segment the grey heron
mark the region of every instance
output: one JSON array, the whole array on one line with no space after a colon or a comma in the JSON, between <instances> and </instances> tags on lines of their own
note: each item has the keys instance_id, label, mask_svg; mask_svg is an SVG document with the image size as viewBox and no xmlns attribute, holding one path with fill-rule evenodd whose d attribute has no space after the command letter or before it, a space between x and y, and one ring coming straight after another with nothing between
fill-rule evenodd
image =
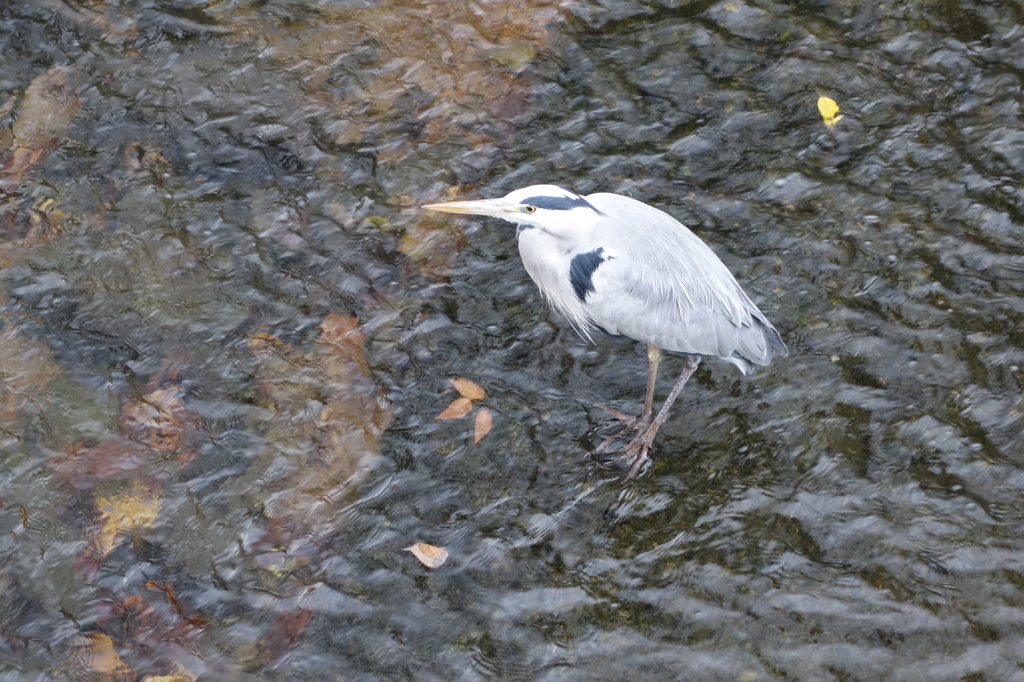
<instances>
[{"instance_id":1,"label":"grey heron","mask_svg":"<svg viewBox=\"0 0 1024 682\"><path fill-rule=\"evenodd\" d=\"M630 467L626 479L632 478L647 459L656 434L668 417L671 406L703 357L714 356L730 362L746 375L758 365L768 365L773 357L789 353L778 332L742 289L727 267L698 236L665 212L626 196L604 192L583 196L554 185L536 185L514 191L499 199L445 202L423 206L434 211L497 217L517 224L518 247L525 268L551 306L563 314L581 336L590 341L593 329L647 343L649 365L646 397L642 413L637 418L604 408L626 424L622 431L597 447L601 452L631 430L637 434L622 450L620 458ZM657 373L664 349L685 355L684 368L656 416L652 417Z\"/></svg>"}]
</instances>

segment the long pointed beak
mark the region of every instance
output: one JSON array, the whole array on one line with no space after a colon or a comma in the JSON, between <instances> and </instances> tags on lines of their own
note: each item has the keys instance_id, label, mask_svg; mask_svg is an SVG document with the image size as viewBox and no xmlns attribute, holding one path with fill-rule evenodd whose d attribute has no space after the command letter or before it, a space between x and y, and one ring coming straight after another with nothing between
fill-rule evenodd
<instances>
[{"instance_id":1,"label":"long pointed beak","mask_svg":"<svg viewBox=\"0 0 1024 682\"><path fill-rule=\"evenodd\" d=\"M449 213L503 217L518 213L521 209L519 204L508 202L503 199L490 199L486 200L460 201L447 202L425 205L421 208L430 210Z\"/></svg>"}]
</instances>

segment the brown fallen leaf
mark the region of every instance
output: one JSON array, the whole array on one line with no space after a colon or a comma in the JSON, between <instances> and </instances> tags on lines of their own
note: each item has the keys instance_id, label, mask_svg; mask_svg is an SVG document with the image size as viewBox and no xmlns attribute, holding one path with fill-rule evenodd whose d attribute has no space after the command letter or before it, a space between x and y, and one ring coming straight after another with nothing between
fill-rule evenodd
<instances>
[{"instance_id":1,"label":"brown fallen leaf","mask_svg":"<svg viewBox=\"0 0 1024 682\"><path fill-rule=\"evenodd\" d=\"M449 555L445 549L420 542L403 549L410 552L423 564L429 568L437 568L444 564Z\"/></svg>"},{"instance_id":2,"label":"brown fallen leaf","mask_svg":"<svg viewBox=\"0 0 1024 682\"><path fill-rule=\"evenodd\" d=\"M276 668L280 669L286 664L300 642L304 630L313 614L309 609L298 608L293 611L278 614L271 626L270 630L262 642L262 646L269 656L271 664Z\"/></svg>"},{"instance_id":3,"label":"brown fallen leaf","mask_svg":"<svg viewBox=\"0 0 1024 682\"><path fill-rule=\"evenodd\" d=\"M185 403L186 391L179 385L169 385L125 400L121 407L120 422L129 438L139 443L149 445L160 454L177 459L179 470L193 461L198 453L193 441L202 428L202 419Z\"/></svg>"},{"instance_id":4,"label":"brown fallen leaf","mask_svg":"<svg viewBox=\"0 0 1024 682\"><path fill-rule=\"evenodd\" d=\"M90 542L86 551L76 563L77 567L88 575L94 574L102 561L117 545L117 536L132 533L152 525L158 516L161 500L159 491L135 481L127 492L109 497L98 496L95 502L99 517L99 527L92 529Z\"/></svg>"},{"instance_id":5,"label":"brown fallen leaf","mask_svg":"<svg viewBox=\"0 0 1024 682\"><path fill-rule=\"evenodd\" d=\"M334 313L328 315L321 323L321 335L320 342L326 351L341 358L347 358L357 363L361 371L369 377L371 373L365 351L366 334L361 330L357 318Z\"/></svg>"},{"instance_id":6,"label":"brown fallen leaf","mask_svg":"<svg viewBox=\"0 0 1024 682\"><path fill-rule=\"evenodd\" d=\"M127 147L123 155L123 164L125 168L131 171L136 171L149 168L158 168L160 167L169 168L171 164L158 151L152 150L148 150L140 141L135 141Z\"/></svg>"},{"instance_id":7,"label":"brown fallen leaf","mask_svg":"<svg viewBox=\"0 0 1024 682\"><path fill-rule=\"evenodd\" d=\"M474 438L474 444L478 443L490 431L492 424L492 415L490 410L486 408L482 408L477 414L475 419Z\"/></svg>"},{"instance_id":8,"label":"brown fallen leaf","mask_svg":"<svg viewBox=\"0 0 1024 682\"><path fill-rule=\"evenodd\" d=\"M16 442L31 427L32 421L44 419L52 393L46 389L49 382L62 375L63 371L60 366L53 358L48 347L20 330L18 319L5 313L0 319L0 366L3 370L0 374L0 433L5 444ZM9 264L0 255L0 268Z\"/></svg>"},{"instance_id":9,"label":"brown fallen leaf","mask_svg":"<svg viewBox=\"0 0 1024 682\"><path fill-rule=\"evenodd\" d=\"M0 188L9 189L20 183L29 171L40 165L44 158L58 146L79 111L80 106L78 74L71 66L56 66L36 77L26 89L16 120L12 126L13 140L8 157L0 167Z\"/></svg>"},{"instance_id":10,"label":"brown fallen leaf","mask_svg":"<svg viewBox=\"0 0 1024 682\"><path fill-rule=\"evenodd\" d=\"M184 676L189 680L195 680L196 676L173 660L195 660L194 652L199 650L205 621L197 625L180 618L180 612L199 614L196 608L177 596L178 604L172 607L163 599L151 599L154 590L167 592L162 588L147 583L144 591L136 591L128 585L121 591L107 593L93 611L95 626L118 636L117 649L131 654L130 663L133 669L154 671L152 675ZM140 675L102 677L76 675L59 677L58 679L90 680L107 682L138 680ZM202 619L200 615L191 619L198 622Z\"/></svg>"},{"instance_id":11,"label":"brown fallen leaf","mask_svg":"<svg viewBox=\"0 0 1024 682\"><path fill-rule=\"evenodd\" d=\"M477 384L467 379L461 378L449 379L450 382L462 396L470 400L483 400L486 395L485 391Z\"/></svg>"},{"instance_id":12,"label":"brown fallen leaf","mask_svg":"<svg viewBox=\"0 0 1024 682\"><path fill-rule=\"evenodd\" d=\"M95 632L78 637L74 645L71 658L73 669L77 672L93 676L97 674L109 676L119 676L130 673L130 669L122 660L114 647L113 640L106 634L99 632Z\"/></svg>"},{"instance_id":13,"label":"brown fallen leaf","mask_svg":"<svg viewBox=\"0 0 1024 682\"><path fill-rule=\"evenodd\" d=\"M186 605L174 590L171 581L166 581L159 583L148 579L145 585L147 589L159 591L163 592L165 596L177 615L186 623L195 628L202 628L206 623L206 618L200 613L196 612L194 608Z\"/></svg>"},{"instance_id":14,"label":"brown fallen leaf","mask_svg":"<svg viewBox=\"0 0 1024 682\"><path fill-rule=\"evenodd\" d=\"M443 279L449 275L452 267L466 240L465 232L450 223L439 223L435 221L423 221L407 227L398 245L398 251L403 254L425 275Z\"/></svg>"},{"instance_id":15,"label":"brown fallen leaf","mask_svg":"<svg viewBox=\"0 0 1024 682\"><path fill-rule=\"evenodd\" d=\"M279 547L309 546L309 539L336 534L349 516L341 511L340 499L353 493L380 457L381 439L394 413L385 391L372 374L364 345L366 337L356 318L331 313L322 321L318 341L297 346L262 331L249 338L249 347L257 362L256 383L266 404L277 416L263 435L262 464L274 472L271 478L263 478L261 484L276 491L262 500L269 527L279 530L267 535L268 545L258 541L257 554L279 554L286 557L282 577L312 558L304 552L275 552Z\"/></svg>"},{"instance_id":16,"label":"brown fallen leaf","mask_svg":"<svg viewBox=\"0 0 1024 682\"><path fill-rule=\"evenodd\" d=\"M472 400L464 397L454 400L447 409L434 418L438 420L462 418L468 414L472 407Z\"/></svg>"},{"instance_id":17,"label":"brown fallen leaf","mask_svg":"<svg viewBox=\"0 0 1024 682\"><path fill-rule=\"evenodd\" d=\"M76 443L65 444L62 449L64 454L51 458L46 464L55 471L62 482L79 490L89 490L104 482L114 480L136 480L147 475L147 469L152 452L148 446L122 438L110 438L88 448Z\"/></svg>"}]
</instances>

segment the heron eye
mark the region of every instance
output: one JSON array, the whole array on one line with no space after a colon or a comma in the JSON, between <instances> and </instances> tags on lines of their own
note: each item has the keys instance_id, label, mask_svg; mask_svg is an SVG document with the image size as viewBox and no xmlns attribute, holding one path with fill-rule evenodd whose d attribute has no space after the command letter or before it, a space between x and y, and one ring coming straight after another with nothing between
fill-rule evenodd
<instances>
[{"instance_id":1,"label":"heron eye","mask_svg":"<svg viewBox=\"0 0 1024 682\"><path fill-rule=\"evenodd\" d=\"M535 213L537 209L535 206L530 205L526 205L523 209L526 213Z\"/></svg>"}]
</instances>

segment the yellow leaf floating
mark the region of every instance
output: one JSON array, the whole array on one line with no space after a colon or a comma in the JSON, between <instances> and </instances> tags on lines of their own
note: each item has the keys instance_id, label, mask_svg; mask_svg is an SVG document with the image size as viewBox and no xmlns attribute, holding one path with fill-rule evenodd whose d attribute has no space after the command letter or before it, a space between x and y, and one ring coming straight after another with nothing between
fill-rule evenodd
<instances>
[{"instance_id":1,"label":"yellow leaf floating","mask_svg":"<svg viewBox=\"0 0 1024 682\"><path fill-rule=\"evenodd\" d=\"M478 443L490 431L492 424L492 416L490 410L483 408L477 414L475 420L475 425L474 444Z\"/></svg>"},{"instance_id":2,"label":"yellow leaf floating","mask_svg":"<svg viewBox=\"0 0 1024 682\"><path fill-rule=\"evenodd\" d=\"M833 99L822 96L818 100L817 105L825 124L830 128L834 127L837 122L844 116L838 114L839 110L839 106Z\"/></svg>"},{"instance_id":3,"label":"yellow leaf floating","mask_svg":"<svg viewBox=\"0 0 1024 682\"><path fill-rule=\"evenodd\" d=\"M463 397L472 400L483 400L486 395L485 391L477 384L467 379L461 378L449 379L450 382Z\"/></svg>"},{"instance_id":4,"label":"yellow leaf floating","mask_svg":"<svg viewBox=\"0 0 1024 682\"><path fill-rule=\"evenodd\" d=\"M429 568L437 568L444 564L449 555L445 549L420 542L404 549L404 551L409 551L423 564Z\"/></svg>"},{"instance_id":5,"label":"yellow leaf floating","mask_svg":"<svg viewBox=\"0 0 1024 682\"><path fill-rule=\"evenodd\" d=\"M435 417L436 420L455 419L462 418L468 414L472 407L472 400L463 397L455 400L451 403L447 409Z\"/></svg>"}]
</instances>

